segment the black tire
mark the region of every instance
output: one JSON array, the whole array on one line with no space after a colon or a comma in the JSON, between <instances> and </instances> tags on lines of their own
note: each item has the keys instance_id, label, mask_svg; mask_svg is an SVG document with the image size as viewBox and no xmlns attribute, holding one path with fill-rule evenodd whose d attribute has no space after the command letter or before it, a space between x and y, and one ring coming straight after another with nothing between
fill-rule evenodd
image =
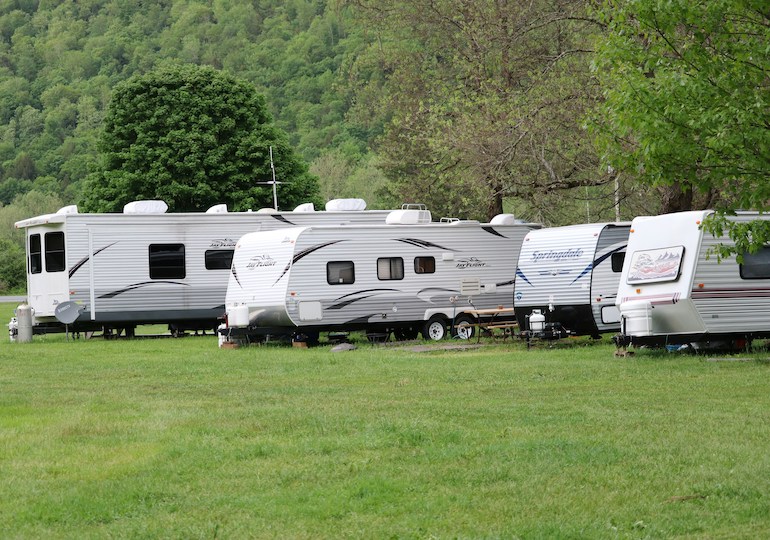
<instances>
[{"instance_id":1,"label":"black tire","mask_svg":"<svg viewBox=\"0 0 770 540\"><path fill-rule=\"evenodd\" d=\"M445 338L447 333L447 327L445 319L439 315L435 315L428 320L424 325L422 331L423 337L427 340L439 341Z\"/></svg>"},{"instance_id":2,"label":"black tire","mask_svg":"<svg viewBox=\"0 0 770 540\"><path fill-rule=\"evenodd\" d=\"M454 321L454 326L452 330L452 337L460 339L469 340L476 336L477 328L475 325L476 322L474 318L466 314L459 314Z\"/></svg>"},{"instance_id":3,"label":"black tire","mask_svg":"<svg viewBox=\"0 0 770 540\"><path fill-rule=\"evenodd\" d=\"M397 341L405 341L412 340L416 339L420 331L412 327L404 327L402 328L398 328L394 330L393 335Z\"/></svg>"}]
</instances>

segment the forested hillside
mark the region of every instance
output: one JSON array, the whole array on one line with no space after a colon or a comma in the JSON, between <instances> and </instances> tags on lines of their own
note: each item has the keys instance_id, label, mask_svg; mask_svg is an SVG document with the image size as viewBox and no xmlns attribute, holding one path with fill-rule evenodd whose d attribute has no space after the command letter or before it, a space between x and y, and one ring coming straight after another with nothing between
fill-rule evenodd
<instances>
[{"instance_id":1,"label":"forested hillside","mask_svg":"<svg viewBox=\"0 0 770 540\"><path fill-rule=\"evenodd\" d=\"M660 6L655 0L613 1L600 5L580 0L489 1L483 0L76 0L0 0L0 220L4 225L0 243L10 261L18 258L22 236L12 230L13 221L83 200L85 179L103 165L99 143L113 91L120 82L173 65L209 66L251 84L263 97L276 126L319 179L322 198L362 196L374 208L409 202L426 202L435 214L484 219L502 210L552 225L630 217L692 206L733 204L740 196L719 197L750 171L755 186L768 176L767 123L769 13L761 1L718 0L705 12L679 0ZM716 177L713 157L733 163ZM686 164L677 149L687 147Z\"/></svg>"},{"instance_id":2,"label":"forested hillside","mask_svg":"<svg viewBox=\"0 0 770 540\"><path fill-rule=\"evenodd\" d=\"M209 65L249 81L267 98L267 103L279 127L285 130L300 153L311 161L333 146L346 148L348 152L365 152L371 133L347 129L343 121L350 99L335 80L345 59L355 51L357 44L346 35L344 17L319 0L196 3L179 1L153 2L128 1L44 2L18 0L4 2L0 22L0 120L2 135L0 146L0 202L7 204L17 195L32 188L63 193L66 199L77 200L79 184L97 159L95 144L114 84L165 63L180 62Z\"/></svg>"}]
</instances>

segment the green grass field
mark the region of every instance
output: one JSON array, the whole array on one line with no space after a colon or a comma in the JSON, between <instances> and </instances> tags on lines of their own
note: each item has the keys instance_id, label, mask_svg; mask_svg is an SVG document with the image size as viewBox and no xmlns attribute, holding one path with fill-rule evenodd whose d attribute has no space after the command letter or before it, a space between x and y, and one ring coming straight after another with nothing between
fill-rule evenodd
<instances>
[{"instance_id":1,"label":"green grass field","mask_svg":"<svg viewBox=\"0 0 770 540\"><path fill-rule=\"evenodd\" d=\"M478 349L415 351L413 347L359 345L358 350L333 354L328 346L305 350L276 345L229 350L219 349L215 338L64 341L63 336L36 336L32 344L0 343L0 538L81 538L98 537L225 538L758 538L770 536L770 363L764 353L716 358L640 351L634 358L614 358L612 346L579 339L527 349L520 343L488 343Z\"/></svg>"}]
</instances>

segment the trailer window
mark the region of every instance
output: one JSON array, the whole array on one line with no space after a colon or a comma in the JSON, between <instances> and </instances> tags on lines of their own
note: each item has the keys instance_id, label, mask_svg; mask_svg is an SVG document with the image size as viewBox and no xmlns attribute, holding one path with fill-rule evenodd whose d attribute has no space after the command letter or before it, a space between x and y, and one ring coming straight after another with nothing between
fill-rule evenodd
<instances>
[{"instance_id":1,"label":"trailer window","mask_svg":"<svg viewBox=\"0 0 770 540\"><path fill-rule=\"evenodd\" d=\"M32 274L37 274L42 272L42 261L41 238L40 234L34 234L29 236L29 272Z\"/></svg>"},{"instance_id":2,"label":"trailer window","mask_svg":"<svg viewBox=\"0 0 770 540\"><path fill-rule=\"evenodd\" d=\"M65 257L64 232L52 232L45 234L45 266L47 272L61 272L65 270L66 262Z\"/></svg>"},{"instance_id":3,"label":"trailer window","mask_svg":"<svg viewBox=\"0 0 770 540\"><path fill-rule=\"evenodd\" d=\"M151 279L181 279L185 278L185 248L184 244L151 244L149 247L149 271Z\"/></svg>"},{"instance_id":4,"label":"trailer window","mask_svg":"<svg viewBox=\"0 0 770 540\"><path fill-rule=\"evenodd\" d=\"M335 261L327 263L327 280L328 284L333 285L354 283L355 279L354 263L351 261Z\"/></svg>"},{"instance_id":5,"label":"trailer window","mask_svg":"<svg viewBox=\"0 0 770 540\"><path fill-rule=\"evenodd\" d=\"M611 266L612 272L617 273L621 273L622 271L626 253L624 252L616 252L611 255Z\"/></svg>"},{"instance_id":6,"label":"trailer window","mask_svg":"<svg viewBox=\"0 0 770 540\"><path fill-rule=\"evenodd\" d=\"M435 257L416 257L414 260L414 270L416 274L430 274L435 273Z\"/></svg>"},{"instance_id":7,"label":"trailer window","mask_svg":"<svg viewBox=\"0 0 770 540\"><path fill-rule=\"evenodd\" d=\"M637 251L632 254L626 281L629 284L637 284L674 281L679 279L684 252L684 246L671 246L673 247Z\"/></svg>"},{"instance_id":8,"label":"trailer window","mask_svg":"<svg viewBox=\"0 0 770 540\"><path fill-rule=\"evenodd\" d=\"M742 279L770 279L770 247L764 247L755 254L747 253L743 253L743 262L740 266L740 275Z\"/></svg>"},{"instance_id":9,"label":"trailer window","mask_svg":"<svg viewBox=\"0 0 770 540\"><path fill-rule=\"evenodd\" d=\"M205 268L208 270L217 270L221 269L230 270L234 253L234 250L207 250L205 253Z\"/></svg>"},{"instance_id":10,"label":"trailer window","mask_svg":"<svg viewBox=\"0 0 770 540\"><path fill-rule=\"evenodd\" d=\"M377 261L377 271L378 279L383 280L400 280L404 278L404 266L403 259L399 257L395 257L393 258L379 258Z\"/></svg>"}]
</instances>

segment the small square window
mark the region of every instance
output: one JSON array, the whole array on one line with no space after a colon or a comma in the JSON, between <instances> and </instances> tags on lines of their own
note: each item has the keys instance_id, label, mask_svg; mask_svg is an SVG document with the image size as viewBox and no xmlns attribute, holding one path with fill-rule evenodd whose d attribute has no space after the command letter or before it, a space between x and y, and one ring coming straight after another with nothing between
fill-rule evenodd
<instances>
[{"instance_id":1,"label":"small square window","mask_svg":"<svg viewBox=\"0 0 770 540\"><path fill-rule=\"evenodd\" d=\"M327 281L330 285L351 284L355 282L355 272L354 263L351 261L336 261L327 263Z\"/></svg>"},{"instance_id":2,"label":"small square window","mask_svg":"<svg viewBox=\"0 0 770 540\"><path fill-rule=\"evenodd\" d=\"M64 240L64 232L52 232L45 234L45 264L47 272L61 272L65 270L66 262Z\"/></svg>"},{"instance_id":3,"label":"small square window","mask_svg":"<svg viewBox=\"0 0 770 540\"><path fill-rule=\"evenodd\" d=\"M220 269L228 270L231 268L234 250L207 250L204 255L205 259L205 268L208 270L222 270Z\"/></svg>"},{"instance_id":4,"label":"small square window","mask_svg":"<svg viewBox=\"0 0 770 540\"><path fill-rule=\"evenodd\" d=\"M377 261L377 271L378 279L383 280L400 280L404 278L404 268L403 259L399 257L395 257L393 258L379 258Z\"/></svg>"},{"instance_id":5,"label":"small square window","mask_svg":"<svg viewBox=\"0 0 770 540\"><path fill-rule=\"evenodd\" d=\"M743 253L743 262L740 266L740 275L742 279L770 279L770 247L764 247L754 254L748 253Z\"/></svg>"},{"instance_id":6,"label":"small square window","mask_svg":"<svg viewBox=\"0 0 770 540\"><path fill-rule=\"evenodd\" d=\"M34 234L29 236L29 272L32 274L38 274L42 272L42 261L41 238L40 234Z\"/></svg>"},{"instance_id":7,"label":"small square window","mask_svg":"<svg viewBox=\"0 0 770 540\"><path fill-rule=\"evenodd\" d=\"M623 251L621 252L616 252L611 255L611 266L612 272L617 273L621 273L622 271L626 253Z\"/></svg>"},{"instance_id":8,"label":"small square window","mask_svg":"<svg viewBox=\"0 0 770 540\"><path fill-rule=\"evenodd\" d=\"M416 274L430 274L435 273L435 257L416 257L414 260L414 270Z\"/></svg>"},{"instance_id":9,"label":"small square window","mask_svg":"<svg viewBox=\"0 0 770 540\"><path fill-rule=\"evenodd\" d=\"M185 269L185 248L184 244L151 244L149 247L149 271L151 279L184 279L186 274Z\"/></svg>"}]
</instances>

